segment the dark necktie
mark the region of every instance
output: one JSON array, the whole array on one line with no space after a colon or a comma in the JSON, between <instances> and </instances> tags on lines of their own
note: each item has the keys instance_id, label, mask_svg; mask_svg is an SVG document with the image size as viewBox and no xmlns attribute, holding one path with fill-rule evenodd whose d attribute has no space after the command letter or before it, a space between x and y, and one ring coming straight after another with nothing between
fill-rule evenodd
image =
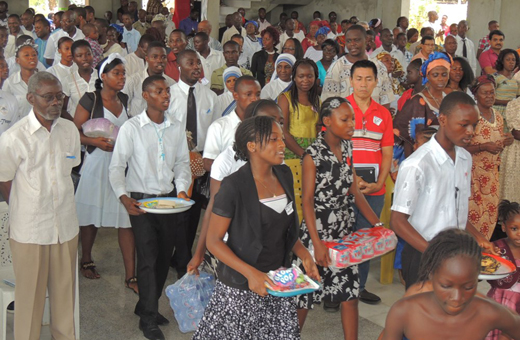
<instances>
[{"instance_id":1,"label":"dark necktie","mask_svg":"<svg viewBox=\"0 0 520 340\"><path fill-rule=\"evenodd\" d=\"M463 57L467 58L467 51L466 42L466 38L464 38L462 39L463 45Z\"/></svg>"},{"instance_id":2,"label":"dark necktie","mask_svg":"<svg viewBox=\"0 0 520 340\"><path fill-rule=\"evenodd\" d=\"M197 113L196 102L194 94L194 87L190 87L188 96L187 105L187 122L186 129L191 132L192 136L193 143L196 147L197 143Z\"/></svg>"}]
</instances>

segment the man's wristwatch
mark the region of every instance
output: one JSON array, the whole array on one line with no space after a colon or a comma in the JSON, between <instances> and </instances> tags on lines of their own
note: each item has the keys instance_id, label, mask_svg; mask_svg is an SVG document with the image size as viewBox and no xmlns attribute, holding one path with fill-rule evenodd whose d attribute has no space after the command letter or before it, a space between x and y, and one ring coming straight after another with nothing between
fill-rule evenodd
<instances>
[{"instance_id":1,"label":"man's wristwatch","mask_svg":"<svg viewBox=\"0 0 520 340\"><path fill-rule=\"evenodd\" d=\"M384 223L380 222L377 223L372 226L373 227L384 227Z\"/></svg>"}]
</instances>

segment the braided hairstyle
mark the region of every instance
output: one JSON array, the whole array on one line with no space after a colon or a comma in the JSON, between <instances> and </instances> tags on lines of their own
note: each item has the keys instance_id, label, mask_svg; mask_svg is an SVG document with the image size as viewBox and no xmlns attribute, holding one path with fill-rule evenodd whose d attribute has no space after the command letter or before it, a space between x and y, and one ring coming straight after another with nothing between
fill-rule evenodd
<instances>
[{"instance_id":1,"label":"braided hairstyle","mask_svg":"<svg viewBox=\"0 0 520 340\"><path fill-rule=\"evenodd\" d=\"M238 160L248 161L249 157L249 152L247 146L248 142L258 142L261 148L268 140L272 132L272 125L276 122L274 118L267 116L254 116L245 120L239 124L235 134L235 141L232 149L235 151L235 159Z\"/></svg>"},{"instance_id":2,"label":"braided hairstyle","mask_svg":"<svg viewBox=\"0 0 520 340\"><path fill-rule=\"evenodd\" d=\"M245 111L245 117L247 118L251 117L256 116L262 113L264 110L272 108L279 110L281 110L279 106L276 103L276 102L270 99L261 99L254 102L250 103L247 107Z\"/></svg>"},{"instance_id":3,"label":"braided hairstyle","mask_svg":"<svg viewBox=\"0 0 520 340\"><path fill-rule=\"evenodd\" d=\"M346 98L342 97L329 97L329 98L325 100L322 104L319 116L321 124L323 125L323 118L331 116L332 113L334 109L338 108L340 104L346 103L351 107L350 103ZM337 104L339 101L339 105ZM335 105L330 105L333 104Z\"/></svg>"},{"instance_id":4,"label":"braided hairstyle","mask_svg":"<svg viewBox=\"0 0 520 340\"><path fill-rule=\"evenodd\" d=\"M296 77L296 73L299 66L304 65L309 65L313 69L315 77L315 81L308 93L308 97L309 101L313 107L316 112L320 112L320 105L321 107L320 98L318 92L318 85L317 81L319 77L318 74L318 69L316 63L312 60L308 58L303 58L305 59L297 60L292 69L292 74L291 79L295 82ZM298 106L299 102L298 97L298 89L294 82L289 91L291 96L291 103L295 111L298 112Z\"/></svg>"},{"instance_id":5,"label":"braided hairstyle","mask_svg":"<svg viewBox=\"0 0 520 340\"><path fill-rule=\"evenodd\" d=\"M430 242L426 250L422 255L418 277L418 282L425 282L431 279L431 276L435 273L445 260L461 255L473 259L475 264L475 270L479 273L481 266L482 250L475 239L466 231L458 229L447 229L437 234Z\"/></svg>"},{"instance_id":6,"label":"braided hairstyle","mask_svg":"<svg viewBox=\"0 0 520 340\"><path fill-rule=\"evenodd\" d=\"M516 202L511 202L508 200L502 200L498 206L498 218L502 225L505 226L505 223L516 215L520 213L520 204Z\"/></svg>"}]
</instances>

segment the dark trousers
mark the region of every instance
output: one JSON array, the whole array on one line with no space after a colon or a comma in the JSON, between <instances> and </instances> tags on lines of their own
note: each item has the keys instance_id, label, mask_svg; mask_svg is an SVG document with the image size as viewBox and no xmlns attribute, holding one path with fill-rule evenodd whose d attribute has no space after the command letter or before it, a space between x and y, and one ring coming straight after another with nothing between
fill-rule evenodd
<instances>
[{"instance_id":1,"label":"dark trousers","mask_svg":"<svg viewBox=\"0 0 520 340\"><path fill-rule=\"evenodd\" d=\"M158 301L163 291L169 268L169 263L178 231L176 227L182 227L179 218L176 214L167 214L163 215L157 214L148 213L138 216L130 216L131 225L135 238L135 244L137 259L137 271L139 294L139 300L135 308L135 312L140 316L142 321L148 324L155 323L158 311Z\"/></svg>"},{"instance_id":2,"label":"dark trousers","mask_svg":"<svg viewBox=\"0 0 520 340\"><path fill-rule=\"evenodd\" d=\"M405 243L402 253L402 257L401 261L402 263L402 269L403 279L405 280L406 288L407 289L411 286L417 282L422 253L417 250L411 246L409 244Z\"/></svg>"},{"instance_id":3,"label":"dark trousers","mask_svg":"<svg viewBox=\"0 0 520 340\"><path fill-rule=\"evenodd\" d=\"M188 210L178 215L182 221L183 227L185 234L185 242L177 242L175 245L175 251L171 259L171 264L177 271L181 275L186 272L186 268L192 256L191 250L194 243L200 219L201 210L206 203L207 198L201 193L202 183L208 180L207 179L207 175L197 179L195 182L191 198L196 203Z\"/></svg>"}]
</instances>

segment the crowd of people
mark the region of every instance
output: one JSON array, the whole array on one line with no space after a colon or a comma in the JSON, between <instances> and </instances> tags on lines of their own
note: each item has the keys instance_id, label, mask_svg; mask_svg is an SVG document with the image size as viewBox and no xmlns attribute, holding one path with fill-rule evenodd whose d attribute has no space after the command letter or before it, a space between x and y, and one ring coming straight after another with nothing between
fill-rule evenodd
<instances>
[{"instance_id":1,"label":"crowd of people","mask_svg":"<svg viewBox=\"0 0 520 340\"><path fill-rule=\"evenodd\" d=\"M38 339L47 289L50 302L52 337L74 340L73 316L76 257L80 243L79 269L83 277L94 280L101 277L92 254L100 227L116 227L126 275L123 285L139 297L134 311L144 336L152 340L165 339L160 327L170 322L157 309L171 266L179 277L196 274L204 261L214 272L218 284L193 339L299 339L310 308L320 303L327 312L340 312L345 340L358 339L358 301L376 305L382 299L365 288L371 261L345 268L333 268L326 242L340 239L355 231L384 225L380 220L385 204L391 203L390 226L399 238L395 263L409 296L392 306L382 340L452 338L520 339L519 272L492 283L488 297L475 297L482 251L502 255L520 266L520 192L518 183L520 154L520 59L517 49L505 48L505 36L496 20L488 22L489 33L476 44L467 37L468 21L448 25L448 16L431 11L421 27L411 28L407 17L398 17L395 28L376 18L365 22L355 16L342 20L332 11L326 21L317 10L308 26L299 21L299 12L281 13L277 24L268 23L265 8L250 16L242 9L227 16L216 40L211 34L218 24L200 19L196 8L176 26L169 9L151 0L147 9L139 9L135 1L122 0L115 19L109 10L101 17L92 6L74 6L46 17L30 8L20 14L8 13L8 3L0 1L0 191L9 205L11 250L16 281L15 340ZM267 287L274 284L266 273L293 263L322 285L318 291L293 298L269 296ZM176 214L146 214L139 200L157 197L175 197L196 202L188 211ZM118 136L91 136L84 127L98 119L119 129ZM294 180L302 185L301 198L295 196ZM497 224L507 237L495 241ZM200 228L196 251L191 252Z\"/></svg>"}]
</instances>

